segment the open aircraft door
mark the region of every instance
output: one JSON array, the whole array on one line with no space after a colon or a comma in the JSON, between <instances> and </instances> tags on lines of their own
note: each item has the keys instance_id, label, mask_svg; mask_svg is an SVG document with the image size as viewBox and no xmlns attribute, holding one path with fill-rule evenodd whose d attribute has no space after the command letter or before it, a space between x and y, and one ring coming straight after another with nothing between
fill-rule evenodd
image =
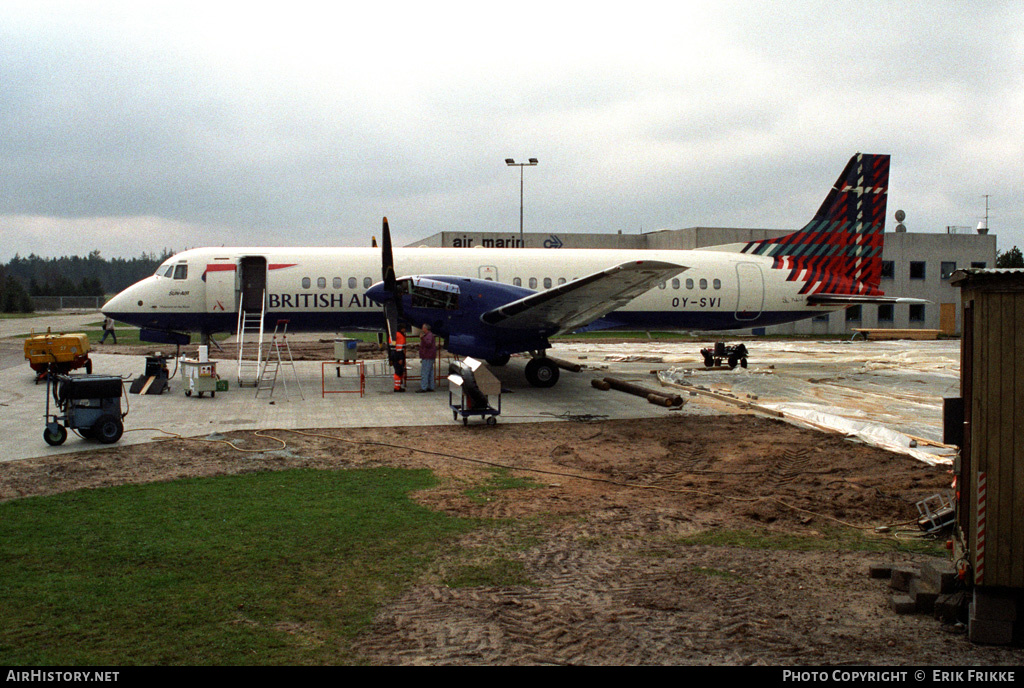
<instances>
[{"instance_id":1,"label":"open aircraft door","mask_svg":"<svg viewBox=\"0 0 1024 688\"><path fill-rule=\"evenodd\" d=\"M240 259L239 264L240 271L239 286L241 293L242 310L250 313L263 311L267 285L267 259L263 256L245 256Z\"/></svg>"},{"instance_id":2,"label":"open aircraft door","mask_svg":"<svg viewBox=\"0 0 1024 688\"><path fill-rule=\"evenodd\" d=\"M764 299L764 280L761 267L753 263L738 263L736 267L738 278L738 290L735 317L738 321L753 320L760 316L763 309Z\"/></svg>"}]
</instances>

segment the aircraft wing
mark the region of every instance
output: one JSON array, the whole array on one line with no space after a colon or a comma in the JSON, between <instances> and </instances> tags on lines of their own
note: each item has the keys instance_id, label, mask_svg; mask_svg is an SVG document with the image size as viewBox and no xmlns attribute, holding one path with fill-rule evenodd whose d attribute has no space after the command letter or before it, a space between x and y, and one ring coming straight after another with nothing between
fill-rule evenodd
<instances>
[{"instance_id":1,"label":"aircraft wing","mask_svg":"<svg viewBox=\"0 0 1024 688\"><path fill-rule=\"evenodd\" d=\"M893 297L877 295L819 294L812 294L807 297L808 305L843 306L870 304L926 304L932 302L923 299L904 297Z\"/></svg>"},{"instance_id":2,"label":"aircraft wing","mask_svg":"<svg viewBox=\"0 0 1024 688\"><path fill-rule=\"evenodd\" d=\"M480 318L485 323L502 328L525 329L554 329L556 333L572 331L588 324L623 306L659 283L687 269L688 267L662 261L642 260L624 263L547 290L530 295L483 313Z\"/></svg>"}]
</instances>

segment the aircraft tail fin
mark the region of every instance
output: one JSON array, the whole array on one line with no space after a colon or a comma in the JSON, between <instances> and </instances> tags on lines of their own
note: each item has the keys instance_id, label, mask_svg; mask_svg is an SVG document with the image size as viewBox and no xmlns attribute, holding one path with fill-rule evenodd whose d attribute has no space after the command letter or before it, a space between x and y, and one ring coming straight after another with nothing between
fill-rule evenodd
<instances>
[{"instance_id":1,"label":"aircraft tail fin","mask_svg":"<svg viewBox=\"0 0 1024 688\"><path fill-rule=\"evenodd\" d=\"M852 157L812 220L803 228L786 236L747 243L741 248L744 253L774 257L774 268L790 270L789 280L806 282L800 292L807 294L851 294L880 295L881 263L890 156L858 153Z\"/></svg>"}]
</instances>

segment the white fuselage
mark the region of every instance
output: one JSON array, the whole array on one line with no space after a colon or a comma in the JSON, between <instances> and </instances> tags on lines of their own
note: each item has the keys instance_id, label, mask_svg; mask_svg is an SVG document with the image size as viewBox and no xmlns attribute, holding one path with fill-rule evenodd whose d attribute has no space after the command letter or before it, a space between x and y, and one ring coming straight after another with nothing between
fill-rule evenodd
<instances>
[{"instance_id":1,"label":"white fuselage","mask_svg":"<svg viewBox=\"0 0 1024 688\"><path fill-rule=\"evenodd\" d=\"M601 325L645 329L739 329L799 320L831 309L808 305L800 290L803 282L787 279L788 270L772 269L772 258L715 250L486 249L402 248L393 250L397 275L448 275L497 281L539 291L633 260L657 260L683 265L686 269L610 314ZM247 298L263 300L267 319L289 318L293 330L338 331L347 328L380 326L380 306L364 296L366 289L381 279L381 253L373 248L202 248L189 250L169 258L155 273L112 298L102 310L116 319L143 327L184 332L234 331L240 304Z\"/></svg>"}]
</instances>

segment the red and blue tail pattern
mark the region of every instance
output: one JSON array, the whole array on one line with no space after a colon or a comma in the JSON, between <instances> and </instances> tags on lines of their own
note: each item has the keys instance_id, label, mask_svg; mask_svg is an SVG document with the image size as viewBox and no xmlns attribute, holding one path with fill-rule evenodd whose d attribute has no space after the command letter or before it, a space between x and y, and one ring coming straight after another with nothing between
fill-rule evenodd
<instances>
[{"instance_id":1,"label":"red and blue tail pattern","mask_svg":"<svg viewBox=\"0 0 1024 688\"><path fill-rule=\"evenodd\" d=\"M814 217L803 229L785 236L746 244L741 252L774 257L773 268L790 270L787 280L805 282L799 293L815 294L880 295L881 263L890 156L857 153L849 162Z\"/></svg>"}]
</instances>

